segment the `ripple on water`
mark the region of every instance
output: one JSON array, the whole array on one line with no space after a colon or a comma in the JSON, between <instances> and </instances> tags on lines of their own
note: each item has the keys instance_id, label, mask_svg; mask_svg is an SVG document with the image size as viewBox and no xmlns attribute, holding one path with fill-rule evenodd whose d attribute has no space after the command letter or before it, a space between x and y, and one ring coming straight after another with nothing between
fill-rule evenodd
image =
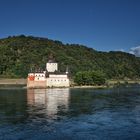
<instances>
[{"instance_id":1,"label":"ripple on water","mask_svg":"<svg viewBox=\"0 0 140 140\"><path fill-rule=\"evenodd\" d=\"M31 139L35 140L42 139L47 140L55 139L59 140L63 139L72 140L70 139L76 140L78 139L83 140L87 139L88 140L93 139L106 140L111 139L115 140L126 139L140 139L140 132L139 134L140 127L140 87L128 87L128 88L96 90L94 89L56 89L46 90L42 89L34 90L8 90L0 90L0 139L13 140L31 140Z\"/></svg>"}]
</instances>

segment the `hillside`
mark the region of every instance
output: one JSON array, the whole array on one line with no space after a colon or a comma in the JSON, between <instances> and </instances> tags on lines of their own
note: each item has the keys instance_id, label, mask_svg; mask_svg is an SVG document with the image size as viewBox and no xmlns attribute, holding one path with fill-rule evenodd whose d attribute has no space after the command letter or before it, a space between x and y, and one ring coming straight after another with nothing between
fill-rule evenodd
<instances>
[{"instance_id":1,"label":"hillside","mask_svg":"<svg viewBox=\"0 0 140 140\"><path fill-rule=\"evenodd\" d=\"M66 66L68 66L71 74L73 77L75 73L79 71L92 70L99 70L103 71L106 75L107 78L122 78L126 77L131 79L140 78L140 58L134 56L134 55L122 52L100 52L88 47L76 44L66 44L66 45L59 41L54 41L46 38L42 38L29 36L20 35L22 36L15 36L2 39L0 39L0 77L15 78L26 77L28 72L32 69L40 69L38 68L44 69L48 58L49 54L53 54L53 55L58 63L59 61L59 68L61 71L65 71Z\"/></svg>"}]
</instances>

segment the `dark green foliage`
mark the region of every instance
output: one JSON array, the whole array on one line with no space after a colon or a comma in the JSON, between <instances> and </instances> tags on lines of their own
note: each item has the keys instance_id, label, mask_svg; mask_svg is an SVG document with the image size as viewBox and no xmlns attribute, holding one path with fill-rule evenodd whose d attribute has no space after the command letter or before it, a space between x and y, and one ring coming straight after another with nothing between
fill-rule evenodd
<instances>
[{"instance_id":1,"label":"dark green foliage","mask_svg":"<svg viewBox=\"0 0 140 140\"><path fill-rule=\"evenodd\" d=\"M101 85L105 83L105 76L102 72L98 71L83 71L81 72L77 72L74 79L74 82L78 84L79 85Z\"/></svg>"},{"instance_id":2,"label":"dark green foliage","mask_svg":"<svg viewBox=\"0 0 140 140\"><path fill-rule=\"evenodd\" d=\"M26 77L31 68L33 70L41 69L45 69L45 65L48 59L49 54L53 54L53 55L58 63L59 61L59 68L61 71L65 71L66 65L67 67L68 65L71 76L73 76L79 71L101 71L106 74L107 78L125 78L123 77L132 78L140 78L140 58L138 58L133 55L127 53L121 52L99 52L91 48L87 48L86 46L74 44L68 44L64 45L63 42L50 40L46 38L40 38L29 36L27 37L23 35L20 36L16 36L10 37L4 39L0 39L0 77L9 77L7 78L15 77Z\"/></svg>"}]
</instances>

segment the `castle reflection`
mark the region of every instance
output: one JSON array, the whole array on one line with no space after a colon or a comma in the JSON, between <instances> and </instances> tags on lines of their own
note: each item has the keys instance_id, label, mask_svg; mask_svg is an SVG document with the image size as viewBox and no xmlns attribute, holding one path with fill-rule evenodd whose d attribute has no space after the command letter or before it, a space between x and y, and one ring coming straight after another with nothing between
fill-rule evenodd
<instances>
[{"instance_id":1,"label":"castle reflection","mask_svg":"<svg viewBox=\"0 0 140 140\"><path fill-rule=\"evenodd\" d=\"M43 112L48 116L52 116L58 113L59 112L63 111L67 111L68 110L69 102L69 97L70 99L69 92L69 88L61 88L57 89L28 89L27 92L27 100L28 106L37 108L41 110L42 108L43 110Z\"/></svg>"}]
</instances>

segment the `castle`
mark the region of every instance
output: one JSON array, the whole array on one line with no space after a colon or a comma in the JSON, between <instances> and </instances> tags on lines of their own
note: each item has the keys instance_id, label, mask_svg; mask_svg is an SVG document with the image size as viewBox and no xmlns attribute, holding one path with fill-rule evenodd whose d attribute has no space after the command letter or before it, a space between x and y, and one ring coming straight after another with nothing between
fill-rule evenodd
<instances>
[{"instance_id":1,"label":"castle","mask_svg":"<svg viewBox=\"0 0 140 140\"><path fill-rule=\"evenodd\" d=\"M70 85L70 81L68 76L68 72L67 69L65 73L60 73L58 70L58 63L53 60L54 59L49 59L49 60L46 64L46 70L42 72L34 72L28 73L27 84L27 88L39 88L56 87L69 87Z\"/></svg>"}]
</instances>

